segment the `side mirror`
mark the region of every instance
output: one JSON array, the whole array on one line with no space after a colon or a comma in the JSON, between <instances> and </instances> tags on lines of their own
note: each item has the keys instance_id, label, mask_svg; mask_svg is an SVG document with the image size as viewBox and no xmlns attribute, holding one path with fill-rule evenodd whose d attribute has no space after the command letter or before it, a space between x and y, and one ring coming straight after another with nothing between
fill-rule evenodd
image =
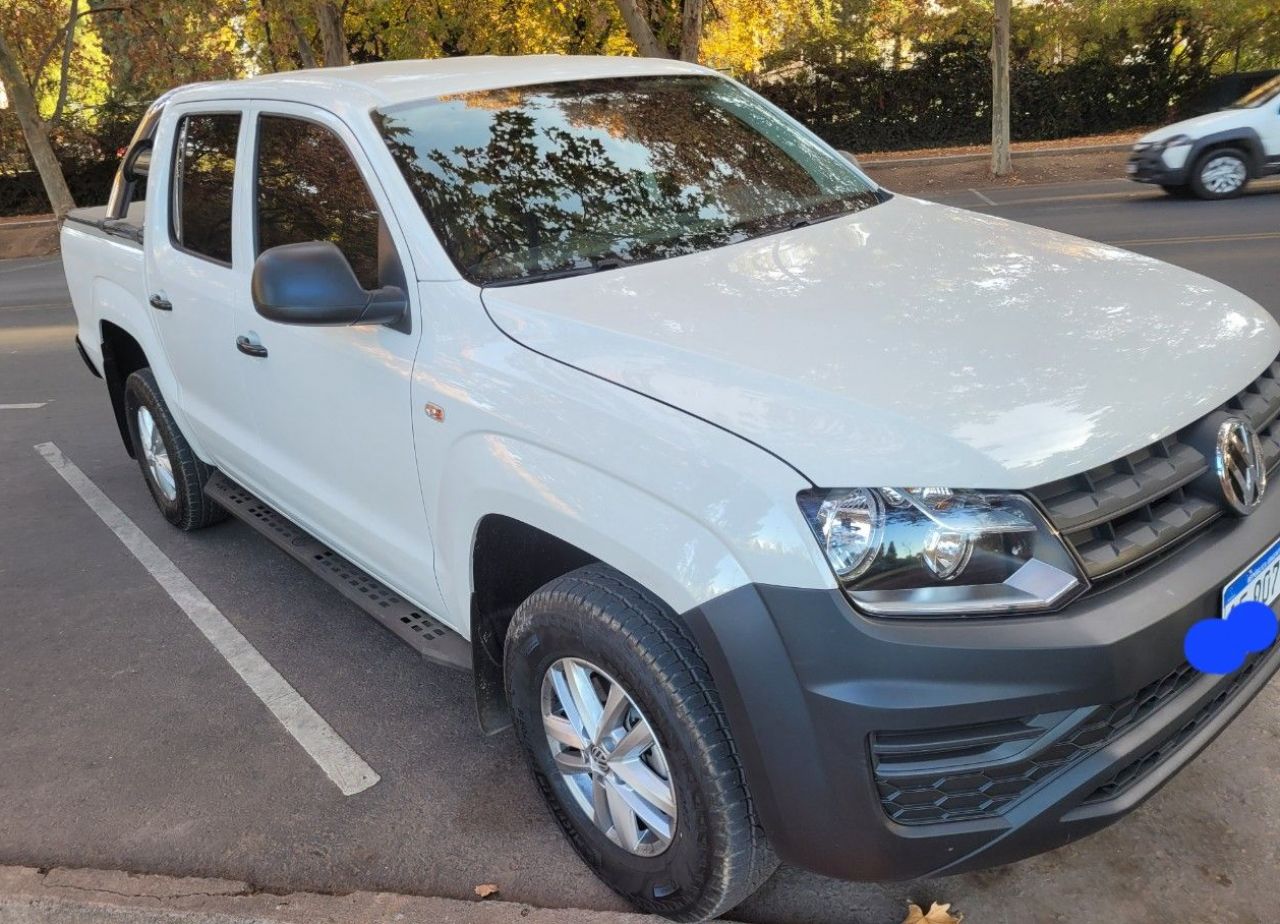
<instances>
[{"instance_id":1,"label":"side mirror","mask_svg":"<svg viewBox=\"0 0 1280 924\"><path fill-rule=\"evenodd\" d=\"M267 319L288 324L338 326L343 325L394 324L402 320L408 308L408 300L404 290L390 285L369 292L361 286L346 258L335 244L324 240L277 246L264 251L255 263L252 275L251 292L256 312Z\"/></svg>"},{"instance_id":2,"label":"side mirror","mask_svg":"<svg viewBox=\"0 0 1280 924\"><path fill-rule=\"evenodd\" d=\"M133 183L148 176L152 153L153 143L151 138L143 138L134 144L126 154L122 166L122 172L126 181Z\"/></svg>"}]
</instances>

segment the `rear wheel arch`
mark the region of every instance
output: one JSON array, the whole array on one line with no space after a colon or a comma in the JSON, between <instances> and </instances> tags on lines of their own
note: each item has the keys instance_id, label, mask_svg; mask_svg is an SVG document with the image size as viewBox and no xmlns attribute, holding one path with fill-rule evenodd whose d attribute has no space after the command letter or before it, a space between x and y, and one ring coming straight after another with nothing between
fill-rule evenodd
<instances>
[{"instance_id":1,"label":"rear wheel arch","mask_svg":"<svg viewBox=\"0 0 1280 924\"><path fill-rule=\"evenodd\" d=\"M136 456L125 412L125 384L129 376L140 369L148 368L151 364L139 341L123 328L109 321L101 321L100 327L103 362L103 377L106 384L121 437L127 452L132 459Z\"/></svg>"}]
</instances>

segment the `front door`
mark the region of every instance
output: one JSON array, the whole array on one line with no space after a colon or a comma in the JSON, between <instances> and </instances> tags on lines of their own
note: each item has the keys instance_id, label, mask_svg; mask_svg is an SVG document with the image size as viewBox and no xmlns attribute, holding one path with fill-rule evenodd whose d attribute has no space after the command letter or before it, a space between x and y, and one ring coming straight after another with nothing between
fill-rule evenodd
<instances>
[{"instance_id":1,"label":"front door","mask_svg":"<svg viewBox=\"0 0 1280 924\"><path fill-rule=\"evenodd\" d=\"M235 336L251 348L237 356L238 371L255 411L259 453L242 478L287 514L354 562L436 615L445 616L434 574L432 545L422 501L413 436L411 377L420 331L416 287L406 282L403 242L384 196L351 132L335 116L312 107L283 103L255 106L245 129L255 135L250 203L255 255L273 246L315 240L331 241L340 248L366 290L386 284L404 287L413 303L406 323L396 326L315 327L284 324L263 318L254 311L247 283L238 298Z\"/></svg>"}]
</instances>

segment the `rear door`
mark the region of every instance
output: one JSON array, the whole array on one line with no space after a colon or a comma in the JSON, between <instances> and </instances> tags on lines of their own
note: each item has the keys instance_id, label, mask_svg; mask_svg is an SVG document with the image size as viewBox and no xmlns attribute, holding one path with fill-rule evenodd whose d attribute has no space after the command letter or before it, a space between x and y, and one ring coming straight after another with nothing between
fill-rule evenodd
<instances>
[{"instance_id":1,"label":"rear door","mask_svg":"<svg viewBox=\"0 0 1280 924\"><path fill-rule=\"evenodd\" d=\"M243 207L239 201L247 181L240 167L247 141L243 113L238 105L209 103L174 106L156 136L149 182L145 249L148 310L179 388L166 399L179 402L190 437L210 463L234 469L252 454L257 430L234 374L234 306L247 286L252 265L249 244L243 237Z\"/></svg>"},{"instance_id":2,"label":"rear door","mask_svg":"<svg viewBox=\"0 0 1280 924\"><path fill-rule=\"evenodd\" d=\"M393 284L405 289L413 302L409 318L400 326L315 327L277 323L255 313L247 284L237 300L236 336L248 340L258 355L237 355L237 374L247 389L256 419L258 452L248 473L251 484L290 516L349 558L419 604L439 614L443 611L434 575L433 551L420 489L413 436L411 375L421 329L416 287L406 284L407 250L385 196L352 132L334 115L302 104L262 103L252 111L249 130L254 136L250 219L254 254L284 244L325 239L338 245L366 290Z\"/></svg>"}]
</instances>

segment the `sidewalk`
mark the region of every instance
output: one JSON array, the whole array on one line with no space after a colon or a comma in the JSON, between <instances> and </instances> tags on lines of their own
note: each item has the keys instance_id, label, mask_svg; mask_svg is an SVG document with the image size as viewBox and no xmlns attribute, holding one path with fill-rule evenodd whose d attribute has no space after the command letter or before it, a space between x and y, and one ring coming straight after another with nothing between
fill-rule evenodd
<instances>
[{"instance_id":1,"label":"sidewalk","mask_svg":"<svg viewBox=\"0 0 1280 924\"><path fill-rule=\"evenodd\" d=\"M58 251L58 224L52 215L38 215L0 218L0 260L18 258L44 256Z\"/></svg>"},{"instance_id":2,"label":"sidewalk","mask_svg":"<svg viewBox=\"0 0 1280 924\"><path fill-rule=\"evenodd\" d=\"M0 921L4 924L299 924L583 924L651 924L658 919L643 915L566 909L542 909L495 899L468 901L366 892L337 895L306 893L273 894L254 890L247 883L217 879L181 878L110 871L64 869L40 870L27 867L0 866Z\"/></svg>"}]
</instances>

